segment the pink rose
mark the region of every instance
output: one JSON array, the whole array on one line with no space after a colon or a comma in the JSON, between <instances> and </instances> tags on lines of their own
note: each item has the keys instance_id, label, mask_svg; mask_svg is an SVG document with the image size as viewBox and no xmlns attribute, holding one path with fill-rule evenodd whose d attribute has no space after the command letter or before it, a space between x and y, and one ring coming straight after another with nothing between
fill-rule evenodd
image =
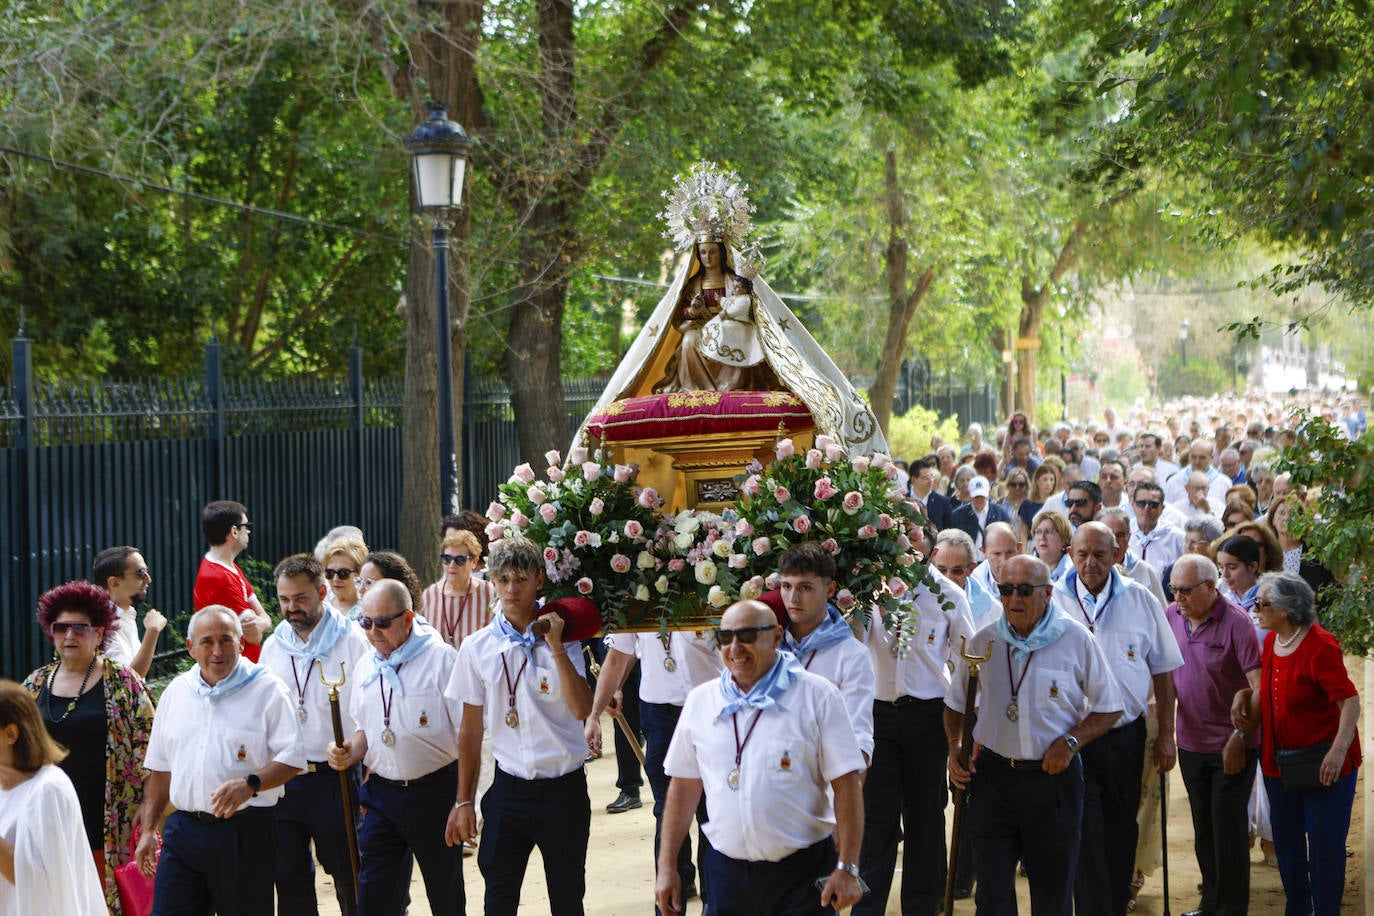
<instances>
[{"instance_id":1,"label":"pink rose","mask_svg":"<svg viewBox=\"0 0 1374 916\"><path fill-rule=\"evenodd\" d=\"M543 557L547 563L556 563L559 558L559 553L554 547L546 547L543 552Z\"/></svg>"},{"instance_id":2,"label":"pink rose","mask_svg":"<svg viewBox=\"0 0 1374 916\"><path fill-rule=\"evenodd\" d=\"M838 492L829 477L822 477L815 483L814 494L815 498L819 500L826 500L837 494Z\"/></svg>"},{"instance_id":3,"label":"pink rose","mask_svg":"<svg viewBox=\"0 0 1374 916\"><path fill-rule=\"evenodd\" d=\"M849 515L854 515L863 507L864 503L862 495L856 491L849 491L844 495L842 503L844 512Z\"/></svg>"},{"instance_id":4,"label":"pink rose","mask_svg":"<svg viewBox=\"0 0 1374 916\"><path fill-rule=\"evenodd\" d=\"M580 530L575 533L573 541L576 547L583 547L587 546L591 538L590 532L584 530Z\"/></svg>"},{"instance_id":5,"label":"pink rose","mask_svg":"<svg viewBox=\"0 0 1374 916\"><path fill-rule=\"evenodd\" d=\"M872 525L864 525L858 530L857 535L860 539L871 539L878 536L878 530Z\"/></svg>"},{"instance_id":6,"label":"pink rose","mask_svg":"<svg viewBox=\"0 0 1374 916\"><path fill-rule=\"evenodd\" d=\"M735 533L737 537L751 537L756 530L749 521L745 519L739 519L735 524Z\"/></svg>"},{"instance_id":7,"label":"pink rose","mask_svg":"<svg viewBox=\"0 0 1374 916\"><path fill-rule=\"evenodd\" d=\"M818 450L813 448L807 451L805 461L806 467L811 470L819 470L824 455Z\"/></svg>"},{"instance_id":8,"label":"pink rose","mask_svg":"<svg viewBox=\"0 0 1374 916\"><path fill-rule=\"evenodd\" d=\"M558 450L551 450L545 453L546 462L551 466L558 466L561 462L561 456Z\"/></svg>"},{"instance_id":9,"label":"pink rose","mask_svg":"<svg viewBox=\"0 0 1374 916\"><path fill-rule=\"evenodd\" d=\"M604 510L604 502L599 497L595 497L590 502L588 506L588 511L594 516L600 516Z\"/></svg>"},{"instance_id":10,"label":"pink rose","mask_svg":"<svg viewBox=\"0 0 1374 916\"><path fill-rule=\"evenodd\" d=\"M512 520L515 526L519 528L526 528L529 524L529 519L518 510L515 510L512 516Z\"/></svg>"},{"instance_id":11,"label":"pink rose","mask_svg":"<svg viewBox=\"0 0 1374 916\"><path fill-rule=\"evenodd\" d=\"M872 462L872 466L881 470L886 470L890 465L890 457L884 453L878 452L873 454Z\"/></svg>"},{"instance_id":12,"label":"pink rose","mask_svg":"<svg viewBox=\"0 0 1374 916\"><path fill-rule=\"evenodd\" d=\"M659 497L655 490L651 487L647 487L640 491L637 498L640 505L645 508L654 509L658 507Z\"/></svg>"},{"instance_id":13,"label":"pink rose","mask_svg":"<svg viewBox=\"0 0 1374 916\"><path fill-rule=\"evenodd\" d=\"M795 531L800 534L805 534L810 530L812 525L810 517L806 515L800 515L793 519L792 526Z\"/></svg>"},{"instance_id":14,"label":"pink rose","mask_svg":"<svg viewBox=\"0 0 1374 916\"><path fill-rule=\"evenodd\" d=\"M514 477L526 484L532 483L536 480L536 475L529 463L523 463L514 469Z\"/></svg>"},{"instance_id":15,"label":"pink rose","mask_svg":"<svg viewBox=\"0 0 1374 916\"><path fill-rule=\"evenodd\" d=\"M840 551L838 543L835 538L827 538L821 544L822 548L833 555L837 555Z\"/></svg>"},{"instance_id":16,"label":"pink rose","mask_svg":"<svg viewBox=\"0 0 1374 916\"><path fill-rule=\"evenodd\" d=\"M634 539L640 538L643 533L643 525L637 521L632 519L626 522L624 527L624 531L627 537Z\"/></svg>"},{"instance_id":17,"label":"pink rose","mask_svg":"<svg viewBox=\"0 0 1374 916\"><path fill-rule=\"evenodd\" d=\"M565 474L561 467L551 466L546 470L546 475L551 482L560 482L565 479Z\"/></svg>"},{"instance_id":18,"label":"pink rose","mask_svg":"<svg viewBox=\"0 0 1374 916\"><path fill-rule=\"evenodd\" d=\"M551 524L557 516L557 507L551 503L545 503L539 507L540 515L546 524Z\"/></svg>"},{"instance_id":19,"label":"pink rose","mask_svg":"<svg viewBox=\"0 0 1374 916\"><path fill-rule=\"evenodd\" d=\"M767 590L772 590L780 588L780 575L775 571L766 576L765 585Z\"/></svg>"},{"instance_id":20,"label":"pink rose","mask_svg":"<svg viewBox=\"0 0 1374 916\"><path fill-rule=\"evenodd\" d=\"M760 537L753 540L751 545L753 550L756 555L761 556L767 553L771 550L771 540L767 537Z\"/></svg>"},{"instance_id":21,"label":"pink rose","mask_svg":"<svg viewBox=\"0 0 1374 916\"><path fill-rule=\"evenodd\" d=\"M892 528L894 523L892 518L884 513L879 515L878 524L878 529L884 531Z\"/></svg>"},{"instance_id":22,"label":"pink rose","mask_svg":"<svg viewBox=\"0 0 1374 916\"><path fill-rule=\"evenodd\" d=\"M490 541L494 541L499 539L503 536L505 528L497 522L493 522L485 527L485 533Z\"/></svg>"},{"instance_id":23,"label":"pink rose","mask_svg":"<svg viewBox=\"0 0 1374 916\"><path fill-rule=\"evenodd\" d=\"M825 455L828 460L833 462L841 460L845 455L844 448L838 444L831 444L825 450Z\"/></svg>"},{"instance_id":24,"label":"pink rose","mask_svg":"<svg viewBox=\"0 0 1374 916\"><path fill-rule=\"evenodd\" d=\"M858 456L852 459L851 464L854 470L861 474L865 473L869 470L870 464L870 459L865 456Z\"/></svg>"},{"instance_id":25,"label":"pink rose","mask_svg":"<svg viewBox=\"0 0 1374 916\"><path fill-rule=\"evenodd\" d=\"M762 485L757 475L750 475L741 486L741 491L746 494L752 496L759 495L762 491Z\"/></svg>"},{"instance_id":26,"label":"pink rose","mask_svg":"<svg viewBox=\"0 0 1374 916\"><path fill-rule=\"evenodd\" d=\"M776 445L776 455L779 460L789 458L795 454L795 448L792 439L788 438L779 441Z\"/></svg>"},{"instance_id":27,"label":"pink rose","mask_svg":"<svg viewBox=\"0 0 1374 916\"><path fill-rule=\"evenodd\" d=\"M538 484L530 487L527 494L531 502L536 505L544 503L547 499L547 494Z\"/></svg>"},{"instance_id":28,"label":"pink rose","mask_svg":"<svg viewBox=\"0 0 1374 916\"><path fill-rule=\"evenodd\" d=\"M748 566L748 557L743 554L731 554L728 560L728 566L732 569L740 569Z\"/></svg>"},{"instance_id":29,"label":"pink rose","mask_svg":"<svg viewBox=\"0 0 1374 916\"><path fill-rule=\"evenodd\" d=\"M584 576L577 581L576 586L579 593L585 596L592 593L594 585L591 579Z\"/></svg>"},{"instance_id":30,"label":"pink rose","mask_svg":"<svg viewBox=\"0 0 1374 916\"><path fill-rule=\"evenodd\" d=\"M506 514L506 508L498 502L493 501L489 505L486 515L488 519L494 522L498 522L505 518Z\"/></svg>"},{"instance_id":31,"label":"pink rose","mask_svg":"<svg viewBox=\"0 0 1374 916\"><path fill-rule=\"evenodd\" d=\"M908 589L907 583L902 579L896 576L892 576L887 583L889 590L894 597L899 598L903 597L906 593Z\"/></svg>"},{"instance_id":32,"label":"pink rose","mask_svg":"<svg viewBox=\"0 0 1374 916\"><path fill-rule=\"evenodd\" d=\"M568 459L568 464L573 466L580 465L588 460L588 455L587 449L583 447L576 447L570 451Z\"/></svg>"},{"instance_id":33,"label":"pink rose","mask_svg":"<svg viewBox=\"0 0 1374 916\"><path fill-rule=\"evenodd\" d=\"M588 483L595 482L599 477L601 473L601 466L596 462L592 461L588 461L581 464L584 477Z\"/></svg>"},{"instance_id":34,"label":"pink rose","mask_svg":"<svg viewBox=\"0 0 1374 916\"><path fill-rule=\"evenodd\" d=\"M905 534L900 534L896 540L897 546L904 551L910 549L911 543L909 539Z\"/></svg>"},{"instance_id":35,"label":"pink rose","mask_svg":"<svg viewBox=\"0 0 1374 916\"><path fill-rule=\"evenodd\" d=\"M629 571L632 565L630 558L626 555L617 553L612 556L610 563L611 568L618 573L625 573Z\"/></svg>"},{"instance_id":36,"label":"pink rose","mask_svg":"<svg viewBox=\"0 0 1374 916\"><path fill-rule=\"evenodd\" d=\"M614 469L614 479L616 483L627 483L632 478L632 470L628 466L617 464Z\"/></svg>"},{"instance_id":37,"label":"pink rose","mask_svg":"<svg viewBox=\"0 0 1374 916\"><path fill-rule=\"evenodd\" d=\"M902 502L906 497L901 488L895 487L887 489L886 493L887 499L891 502Z\"/></svg>"},{"instance_id":38,"label":"pink rose","mask_svg":"<svg viewBox=\"0 0 1374 916\"><path fill-rule=\"evenodd\" d=\"M777 486L774 490L774 497L779 502L785 502L791 499L791 495L785 486Z\"/></svg>"},{"instance_id":39,"label":"pink rose","mask_svg":"<svg viewBox=\"0 0 1374 916\"><path fill-rule=\"evenodd\" d=\"M840 610L848 610L854 605L855 601L853 594L849 589L840 589L835 596L835 603Z\"/></svg>"},{"instance_id":40,"label":"pink rose","mask_svg":"<svg viewBox=\"0 0 1374 916\"><path fill-rule=\"evenodd\" d=\"M678 558L674 558L669 561L668 565L668 569L673 572L681 571L685 566L685 560Z\"/></svg>"},{"instance_id":41,"label":"pink rose","mask_svg":"<svg viewBox=\"0 0 1374 916\"><path fill-rule=\"evenodd\" d=\"M826 451L832 446L834 442L833 438L827 435L820 435L815 438L815 447L819 450Z\"/></svg>"}]
</instances>

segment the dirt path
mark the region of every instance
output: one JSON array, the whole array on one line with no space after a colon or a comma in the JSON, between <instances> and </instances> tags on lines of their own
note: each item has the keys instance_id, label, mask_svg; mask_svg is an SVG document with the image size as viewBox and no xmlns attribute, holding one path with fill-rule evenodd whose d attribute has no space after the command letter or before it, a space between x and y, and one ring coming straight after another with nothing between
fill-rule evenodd
<instances>
[{"instance_id":1,"label":"dirt path","mask_svg":"<svg viewBox=\"0 0 1374 916\"><path fill-rule=\"evenodd\" d=\"M587 767L592 810L591 843L587 865L586 912L592 916L644 916L652 913L653 864L652 859L653 821L647 784L643 792L644 808L616 815L607 814L604 807L616 797L616 765L611 751ZM1182 781L1174 774L1170 781L1169 819L1170 913L1179 916L1197 905L1199 873L1193 852L1191 820ZM1342 914L1364 914L1365 857L1364 842L1365 785L1362 771L1355 802L1348 844L1354 854L1347 863L1347 887ZM1277 870L1264 865L1257 843L1251 854L1251 916L1282 916L1284 898ZM522 913L547 914L548 900L538 851L532 857L521 903ZM1157 871L1142 888L1135 913L1141 916L1163 915L1162 874ZM482 913L482 880L473 856L463 860L469 913ZM330 878L319 871L317 883L322 914L338 916ZM423 916L430 913L417 869L412 889L410 916ZM1364 664L1359 660L1347 659L1353 681L1364 690ZM1019 879L1021 913L1030 914L1025 878ZM955 903L955 914L974 914L971 899ZM895 885L887 914L900 916ZM608 734L614 723L606 716L602 731ZM694 916L701 911L695 901L687 910ZM1374 703L1374 698L1365 696L1365 703ZM1362 727L1362 740L1369 733Z\"/></svg>"}]
</instances>

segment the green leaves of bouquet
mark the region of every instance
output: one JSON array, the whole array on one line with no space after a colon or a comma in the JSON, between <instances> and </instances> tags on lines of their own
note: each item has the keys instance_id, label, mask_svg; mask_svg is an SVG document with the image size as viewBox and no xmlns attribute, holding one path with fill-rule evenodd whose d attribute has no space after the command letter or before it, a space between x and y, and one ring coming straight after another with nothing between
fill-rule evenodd
<instances>
[{"instance_id":1,"label":"green leaves of bouquet","mask_svg":"<svg viewBox=\"0 0 1374 916\"><path fill-rule=\"evenodd\" d=\"M867 623L870 609L876 606L884 618L901 610L901 599L920 583L934 587L933 579L912 548L911 533L919 530L923 520L918 511L904 500L891 459L883 454L849 458L844 448L828 436L817 436L814 448L798 455L790 438L777 442L775 461L765 468L756 464L741 478L735 533L747 546L747 573L767 577L776 570L778 557L791 546L806 541L817 541L837 559L837 607Z\"/></svg>"},{"instance_id":2,"label":"green leaves of bouquet","mask_svg":"<svg viewBox=\"0 0 1374 916\"><path fill-rule=\"evenodd\" d=\"M628 605L650 600L653 568L640 561L660 523L656 511L663 501L653 488L637 487L638 466L609 463L601 449L591 454L581 447L572 449L565 463L556 449L545 454L549 466L542 481L528 463L518 465L510 479L499 487L499 499L488 506L487 536L493 540L505 537L525 536L543 547L546 581L542 594L550 600L571 596L587 597L597 604L606 620L622 619Z\"/></svg>"}]
</instances>

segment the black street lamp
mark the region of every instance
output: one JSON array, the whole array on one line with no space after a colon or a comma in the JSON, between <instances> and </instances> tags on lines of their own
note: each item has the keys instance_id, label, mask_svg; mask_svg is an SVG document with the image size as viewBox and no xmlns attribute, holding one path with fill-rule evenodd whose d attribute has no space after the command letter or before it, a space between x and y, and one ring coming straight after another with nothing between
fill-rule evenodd
<instances>
[{"instance_id":1,"label":"black street lamp","mask_svg":"<svg viewBox=\"0 0 1374 916\"><path fill-rule=\"evenodd\" d=\"M420 208L434 216L432 235L435 278L438 378L438 443L443 514L456 512L457 468L452 397L452 366L448 271L449 232L444 211L461 206L465 172L470 142L462 126L448 119L444 102L429 102L429 118L404 140L410 151Z\"/></svg>"}]
</instances>

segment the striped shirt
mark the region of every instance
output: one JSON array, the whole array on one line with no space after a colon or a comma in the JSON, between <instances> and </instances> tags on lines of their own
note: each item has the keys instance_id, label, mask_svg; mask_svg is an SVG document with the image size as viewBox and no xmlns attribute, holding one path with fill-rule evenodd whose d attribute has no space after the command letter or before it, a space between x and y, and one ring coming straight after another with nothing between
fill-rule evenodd
<instances>
[{"instance_id":1,"label":"striped shirt","mask_svg":"<svg viewBox=\"0 0 1374 916\"><path fill-rule=\"evenodd\" d=\"M472 577L466 594L460 596L445 593L445 583L442 579L426 588L422 595L420 613L437 630L444 641L456 648L469 636L488 625L492 619L492 608L497 599L494 585L486 579Z\"/></svg>"}]
</instances>

